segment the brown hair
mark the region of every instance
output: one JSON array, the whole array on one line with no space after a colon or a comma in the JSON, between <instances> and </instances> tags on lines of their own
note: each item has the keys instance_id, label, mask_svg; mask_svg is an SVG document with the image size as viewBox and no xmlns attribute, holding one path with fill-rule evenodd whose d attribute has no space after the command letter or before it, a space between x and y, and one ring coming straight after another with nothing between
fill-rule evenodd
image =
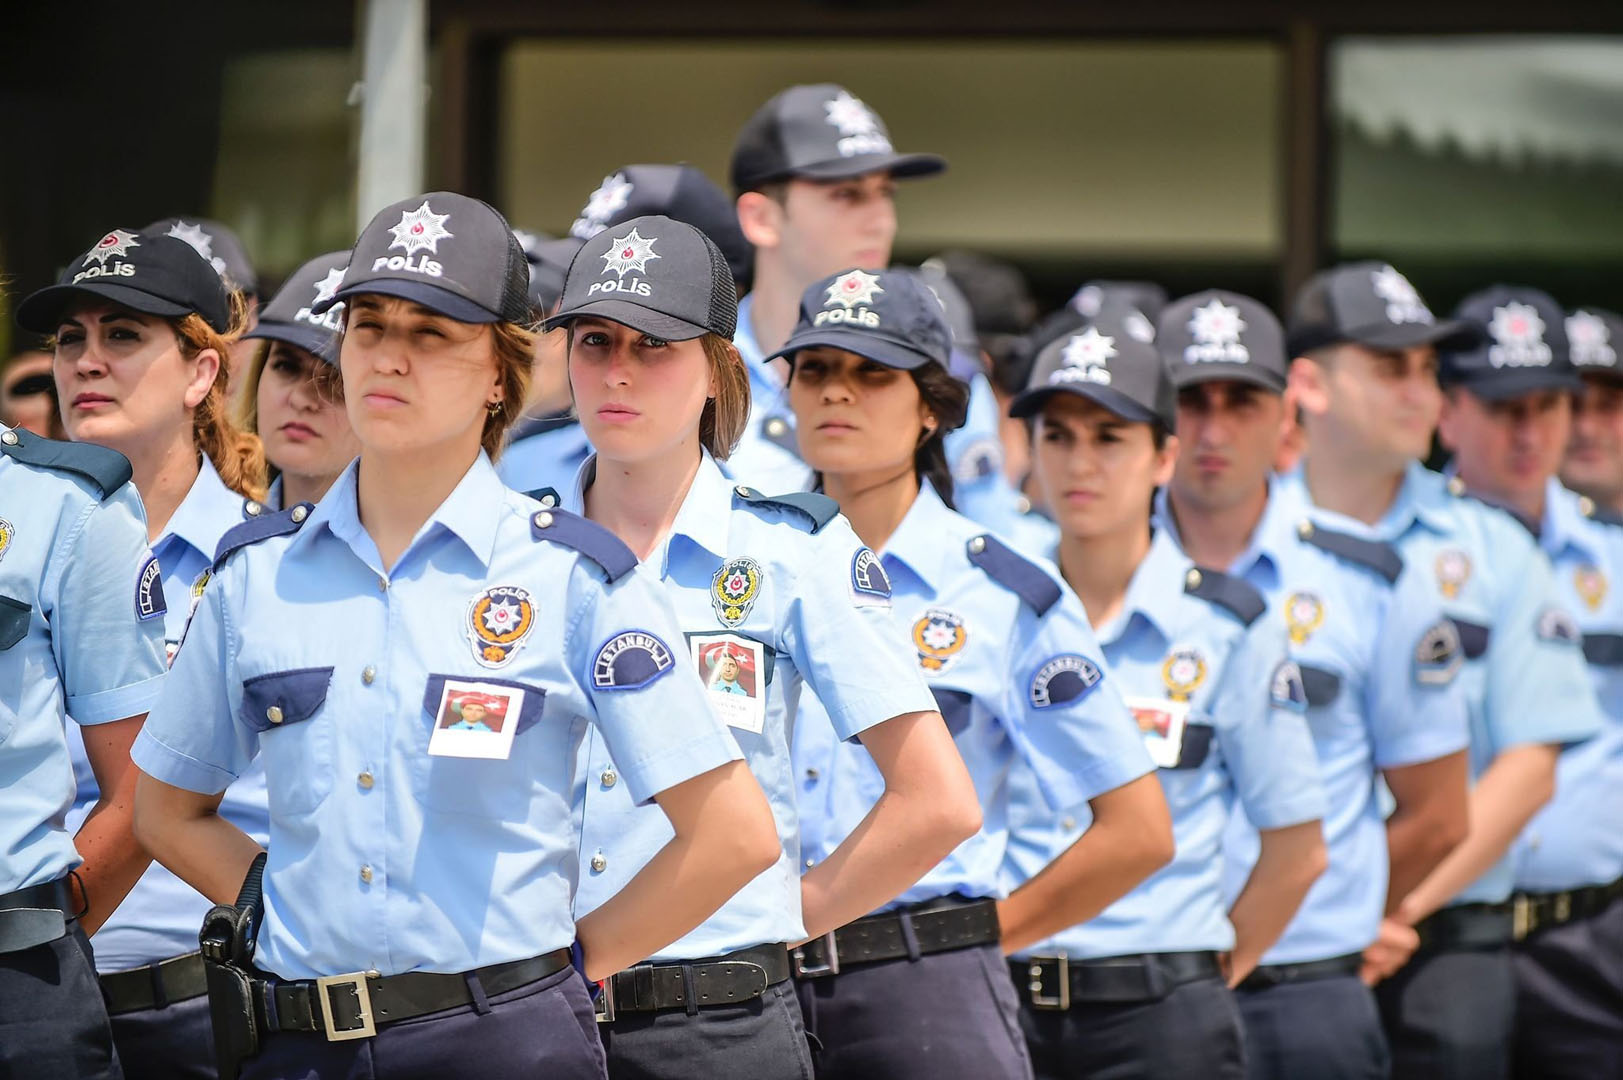
<instances>
[{"instance_id":1,"label":"brown hair","mask_svg":"<svg viewBox=\"0 0 1623 1080\"><path fill-rule=\"evenodd\" d=\"M706 401L700 420L699 436L702 445L718 460L726 460L736 447L746 428L751 404L751 396L748 371L740 354L732 342L714 333L706 333L700 340L715 382L716 394Z\"/></svg>"},{"instance_id":2,"label":"brown hair","mask_svg":"<svg viewBox=\"0 0 1623 1080\"><path fill-rule=\"evenodd\" d=\"M938 424L932 429L923 432L914 453L914 471L922 479L928 479L945 504L954 507L952 470L947 460L944 439L949 432L962 426L967 416L969 393L968 385L952 375L940 363L929 362L909 371L925 405Z\"/></svg>"},{"instance_id":3,"label":"brown hair","mask_svg":"<svg viewBox=\"0 0 1623 1080\"><path fill-rule=\"evenodd\" d=\"M226 333L218 332L194 312L170 321L183 356L191 360L207 349L215 350L220 358L218 371L204 398L192 412L193 441L209 459L227 488L245 497L261 501L265 498L267 482L266 463L261 442L257 436L238 427L231 417L229 364L231 344L238 340L245 329L247 309L243 296L234 290L231 294L231 317Z\"/></svg>"}]
</instances>

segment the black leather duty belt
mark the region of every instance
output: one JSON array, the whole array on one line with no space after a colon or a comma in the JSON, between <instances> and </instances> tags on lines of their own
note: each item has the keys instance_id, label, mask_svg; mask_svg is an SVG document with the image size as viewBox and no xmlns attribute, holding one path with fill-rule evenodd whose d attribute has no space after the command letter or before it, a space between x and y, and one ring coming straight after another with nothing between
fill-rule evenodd
<instances>
[{"instance_id":1,"label":"black leather duty belt","mask_svg":"<svg viewBox=\"0 0 1623 1080\"><path fill-rule=\"evenodd\" d=\"M99 980L109 1015L117 1015L160 1008L206 995L207 987L204 965L200 952L193 952L138 968L101 974Z\"/></svg>"},{"instance_id":2,"label":"black leather duty belt","mask_svg":"<svg viewBox=\"0 0 1623 1080\"><path fill-rule=\"evenodd\" d=\"M1589 918L1602 913L1623 895L1623 877L1608 884L1557 892L1541 893L1518 892L1508 904L1511 911L1513 939L1519 943L1539 932Z\"/></svg>"},{"instance_id":3,"label":"black leather duty belt","mask_svg":"<svg viewBox=\"0 0 1623 1080\"><path fill-rule=\"evenodd\" d=\"M999 942L1000 934L995 901L988 899L946 901L934 900L907 909L864 917L841 927L794 950L792 956L795 978L807 979L833 976L850 966L959 950Z\"/></svg>"},{"instance_id":4,"label":"black leather duty belt","mask_svg":"<svg viewBox=\"0 0 1623 1080\"><path fill-rule=\"evenodd\" d=\"M718 957L681 962L645 963L620 971L604 981L596 1003L597 1021L608 1024L623 1015L681 1008L693 1015L702 1007L740 1003L762 997L770 987L790 978L790 964L787 946L781 943L742 949Z\"/></svg>"},{"instance_id":5,"label":"black leather duty belt","mask_svg":"<svg viewBox=\"0 0 1623 1080\"><path fill-rule=\"evenodd\" d=\"M262 1032L316 1032L335 1042L374 1036L379 1026L409 1020L443 1010L475 1004L474 976L485 996L494 996L521 988L570 966L570 950L562 949L536 957L484 967L471 972L455 974L411 972L386 977L373 972L358 972L297 982L251 978L256 1020Z\"/></svg>"},{"instance_id":6,"label":"black leather duty belt","mask_svg":"<svg viewBox=\"0 0 1623 1080\"><path fill-rule=\"evenodd\" d=\"M1420 938L1419 951L1455 951L1498 948L1509 945L1513 938L1512 904L1467 903L1441 909L1416 924L1415 929Z\"/></svg>"},{"instance_id":7,"label":"black leather duty belt","mask_svg":"<svg viewBox=\"0 0 1623 1080\"><path fill-rule=\"evenodd\" d=\"M1051 957L1036 956L1008 961L1017 990L1023 987L1025 1000L1036 1010L1066 1011L1074 1004L1120 1004L1159 1001L1180 985L1208 978L1222 978L1217 952L1193 951L1072 960L1065 956Z\"/></svg>"},{"instance_id":8,"label":"black leather duty belt","mask_svg":"<svg viewBox=\"0 0 1623 1080\"><path fill-rule=\"evenodd\" d=\"M1283 984L1318 980L1358 974L1362 965L1362 954L1355 953L1327 959L1302 963L1258 966L1240 985L1239 989L1243 991L1265 990Z\"/></svg>"},{"instance_id":9,"label":"black leather duty belt","mask_svg":"<svg viewBox=\"0 0 1623 1080\"><path fill-rule=\"evenodd\" d=\"M58 940L67 934L69 922L85 914L75 902L69 882L71 875L0 895L0 954L23 951Z\"/></svg>"}]
</instances>

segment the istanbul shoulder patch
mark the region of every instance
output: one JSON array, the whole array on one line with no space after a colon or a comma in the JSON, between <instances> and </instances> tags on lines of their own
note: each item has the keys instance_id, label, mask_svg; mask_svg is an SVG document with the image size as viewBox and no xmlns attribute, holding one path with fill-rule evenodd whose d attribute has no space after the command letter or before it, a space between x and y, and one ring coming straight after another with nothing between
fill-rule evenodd
<instances>
[{"instance_id":1,"label":"istanbul shoulder patch","mask_svg":"<svg viewBox=\"0 0 1623 1080\"><path fill-rule=\"evenodd\" d=\"M1304 712L1307 706L1307 696L1301 670L1294 661L1284 660L1276 668L1271 679L1270 696L1271 703L1274 707L1297 712Z\"/></svg>"},{"instance_id":2,"label":"istanbul shoulder patch","mask_svg":"<svg viewBox=\"0 0 1623 1080\"><path fill-rule=\"evenodd\" d=\"M136 618L142 622L165 615L167 608L162 589L160 568L155 555L149 554L143 564L139 573L135 601Z\"/></svg>"},{"instance_id":3,"label":"istanbul shoulder patch","mask_svg":"<svg viewBox=\"0 0 1623 1080\"><path fill-rule=\"evenodd\" d=\"M1030 705L1039 709L1068 704L1083 698L1102 680L1103 674L1098 665L1084 657L1074 654L1061 654L1047 661L1038 668L1032 677L1028 692Z\"/></svg>"},{"instance_id":4,"label":"istanbul shoulder patch","mask_svg":"<svg viewBox=\"0 0 1623 1080\"><path fill-rule=\"evenodd\" d=\"M891 584L878 556L870 548L862 547L854 553L850 571L850 585L853 599L858 606L888 606L891 599Z\"/></svg>"},{"instance_id":5,"label":"istanbul shoulder patch","mask_svg":"<svg viewBox=\"0 0 1623 1080\"><path fill-rule=\"evenodd\" d=\"M1444 686L1450 684L1463 665L1464 656L1457 628L1451 620L1444 618L1426 629L1414 649L1415 681L1427 686Z\"/></svg>"},{"instance_id":6,"label":"istanbul shoulder patch","mask_svg":"<svg viewBox=\"0 0 1623 1080\"><path fill-rule=\"evenodd\" d=\"M621 633L609 639L598 649L593 665L593 687L599 690L635 690L649 685L665 675L674 665L672 652L663 640L651 632L633 630Z\"/></svg>"}]
</instances>

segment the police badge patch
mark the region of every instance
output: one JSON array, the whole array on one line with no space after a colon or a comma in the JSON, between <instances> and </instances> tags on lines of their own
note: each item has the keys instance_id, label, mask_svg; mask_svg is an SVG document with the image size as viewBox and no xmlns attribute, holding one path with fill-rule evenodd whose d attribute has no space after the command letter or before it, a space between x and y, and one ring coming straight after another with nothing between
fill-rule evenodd
<instances>
[{"instance_id":1,"label":"police badge patch","mask_svg":"<svg viewBox=\"0 0 1623 1080\"><path fill-rule=\"evenodd\" d=\"M1608 584L1605 574L1598 568L1591 565L1585 565L1574 571L1574 586L1578 594L1590 611L1597 611L1604 599L1608 589ZM3 554L3 543L0 543L0 554ZM5 523L0 521L0 529L4 528Z\"/></svg>"},{"instance_id":2,"label":"police badge patch","mask_svg":"<svg viewBox=\"0 0 1623 1080\"><path fill-rule=\"evenodd\" d=\"M1028 697L1032 707L1040 709L1067 704L1085 697L1102 679L1102 672L1098 666L1084 657L1073 654L1063 654L1046 661L1033 675L1028 691Z\"/></svg>"},{"instance_id":3,"label":"police badge patch","mask_svg":"<svg viewBox=\"0 0 1623 1080\"><path fill-rule=\"evenodd\" d=\"M1431 626L1422 634L1415 650L1415 678L1420 684L1430 686L1444 686L1451 683L1463 665L1464 657L1457 628L1451 620L1444 618Z\"/></svg>"},{"instance_id":4,"label":"police badge patch","mask_svg":"<svg viewBox=\"0 0 1623 1080\"><path fill-rule=\"evenodd\" d=\"M7 519L0 518L0 559L4 558L11 545L15 535L14 527Z\"/></svg>"},{"instance_id":5,"label":"police badge patch","mask_svg":"<svg viewBox=\"0 0 1623 1080\"><path fill-rule=\"evenodd\" d=\"M711 585L711 602L718 619L727 628L738 628L748 616L760 592L764 577L762 567L753 559L741 557L728 560L714 574Z\"/></svg>"},{"instance_id":6,"label":"police badge patch","mask_svg":"<svg viewBox=\"0 0 1623 1080\"><path fill-rule=\"evenodd\" d=\"M474 597L469 606L467 630L476 661L485 667L498 668L510 662L533 628L535 612L530 596L524 589L511 586L494 586Z\"/></svg>"},{"instance_id":7,"label":"police badge patch","mask_svg":"<svg viewBox=\"0 0 1623 1080\"><path fill-rule=\"evenodd\" d=\"M1274 707L1302 713L1307 708L1307 699L1305 687L1300 669L1294 661L1284 660L1276 668L1271 680L1270 697L1271 703Z\"/></svg>"},{"instance_id":8,"label":"police badge patch","mask_svg":"<svg viewBox=\"0 0 1623 1080\"><path fill-rule=\"evenodd\" d=\"M138 621L145 621L164 615L167 609L162 590L159 564L155 556L149 553L139 572L135 601L135 608Z\"/></svg>"},{"instance_id":9,"label":"police badge patch","mask_svg":"<svg viewBox=\"0 0 1623 1080\"><path fill-rule=\"evenodd\" d=\"M641 689L657 680L673 667L673 657L669 648L658 636L646 631L626 631L608 640L598 649L593 665L593 688L608 691Z\"/></svg>"},{"instance_id":10,"label":"police badge patch","mask_svg":"<svg viewBox=\"0 0 1623 1080\"><path fill-rule=\"evenodd\" d=\"M870 548L863 547L858 549L853 558L850 571L850 585L853 599L858 606L888 606L891 598L891 585L878 557Z\"/></svg>"},{"instance_id":11,"label":"police badge patch","mask_svg":"<svg viewBox=\"0 0 1623 1080\"><path fill-rule=\"evenodd\" d=\"M1305 644L1312 635L1322 624L1324 617L1324 607L1322 601L1314 594L1307 592L1299 592L1291 595L1287 600L1284 612L1292 643L1299 646Z\"/></svg>"},{"instance_id":12,"label":"police badge patch","mask_svg":"<svg viewBox=\"0 0 1623 1080\"><path fill-rule=\"evenodd\" d=\"M967 629L961 616L947 610L930 608L912 626L912 640L918 655L921 668L926 675L938 675L948 669L957 659L967 642Z\"/></svg>"},{"instance_id":13,"label":"police badge patch","mask_svg":"<svg viewBox=\"0 0 1623 1080\"><path fill-rule=\"evenodd\" d=\"M1464 552L1458 549L1447 549L1438 554L1435 561L1435 571L1440 591L1445 597L1451 599L1456 599L1471 575L1472 565L1470 559Z\"/></svg>"},{"instance_id":14,"label":"police badge patch","mask_svg":"<svg viewBox=\"0 0 1623 1080\"><path fill-rule=\"evenodd\" d=\"M1172 700L1187 702L1192 694L1203 682L1207 674L1207 666L1203 656L1198 650L1190 646L1180 646L1174 648L1165 659L1162 668L1162 678Z\"/></svg>"}]
</instances>

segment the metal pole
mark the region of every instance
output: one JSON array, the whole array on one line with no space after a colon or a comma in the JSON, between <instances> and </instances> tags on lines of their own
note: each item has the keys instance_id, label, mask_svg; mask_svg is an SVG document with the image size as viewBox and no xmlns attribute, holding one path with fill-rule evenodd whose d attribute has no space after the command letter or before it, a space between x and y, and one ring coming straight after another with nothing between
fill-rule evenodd
<instances>
[{"instance_id":1,"label":"metal pole","mask_svg":"<svg viewBox=\"0 0 1623 1080\"><path fill-rule=\"evenodd\" d=\"M427 42L427 0L360 0L362 36L361 121L356 199L357 231L361 230L382 207L422 191L425 137Z\"/></svg>"}]
</instances>

